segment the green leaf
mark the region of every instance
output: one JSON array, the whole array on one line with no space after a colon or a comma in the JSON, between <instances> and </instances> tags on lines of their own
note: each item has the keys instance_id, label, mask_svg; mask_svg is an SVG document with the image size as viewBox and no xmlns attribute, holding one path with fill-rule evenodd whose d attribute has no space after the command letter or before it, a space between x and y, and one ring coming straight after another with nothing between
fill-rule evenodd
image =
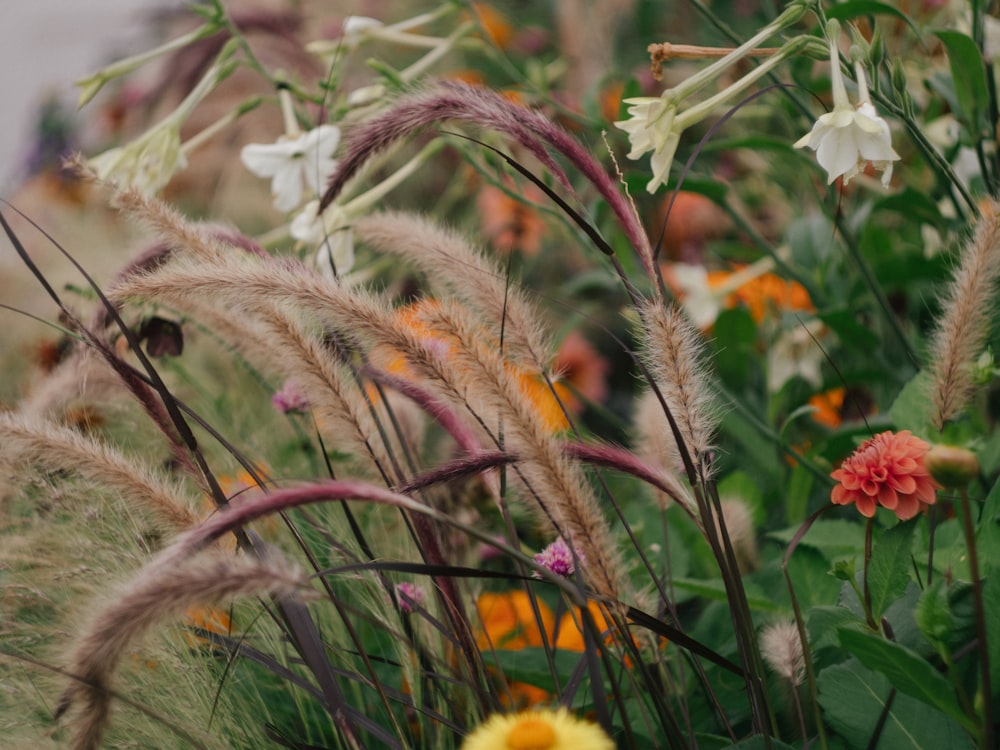
<instances>
[{"instance_id":1,"label":"green leaf","mask_svg":"<svg viewBox=\"0 0 1000 750\"><path fill-rule=\"evenodd\" d=\"M852 628L863 631L866 627L865 620L847 607L841 606L818 606L809 611L808 628L811 648L815 651L825 648L839 647L839 641L837 637L837 631L842 628Z\"/></svg>"},{"instance_id":2,"label":"green leaf","mask_svg":"<svg viewBox=\"0 0 1000 750\"><path fill-rule=\"evenodd\" d=\"M921 633L929 640L935 643L948 641L954 627L954 619L949 604L947 592L944 587L944 580L940 577L934 580L933 584L922 592L918 600L917 606L914 611L914 618Z\"/></svg>"},{"instance_id":3,"label":"green leaf","mask_svg":"<svg viewBox=\"0 0 1000 750\"><path fill-rule=\"evenodd\" d=\"M913 20L906 14L894 6L872 0L852 0L854 1L835 4L825 9L828 18L835 19L842 21L856 18L862 16L890 15L906 22L919 38L920 33L919 29Z\"/></svg>"},{"instance_id":4,"label":"green leaf","mask_svg":"<svg viewBox=\"0 0 1000 750\"><path fill-rule=\"evenodd\" d=\"M720 579L713 579L701 580L686 578L675 578L670 582L676 589L694 593L704 598L720 601L728 601L729 597L724 584ZM751 609L755 611L786 614L787 608L780 605L751 583L747 583L747 600Z\"/></svg>"},{"instance_id":5,"label":"green leaf","mask_svg":"<svg viewBox=\"0 0 1000 750\"><path fill-rule=\"evenodd\" d=\"M842 646L868 668L886 676L897 690L937 709L971 732L977 731L975 722L962 711L951 684L926 660L910 649L867 632L862 632L848 628L838 628L838 636Z\"/></svg>"},{"instance_id":6,"label":"green leaf","mask_svg":"<svg viewBox=\"0 0 1000 750\"><path fill-rule=\"evenodd\" d=\"M883 533L873 547L868 569L868 580L872 611L876 622L880 620L885 611L892 602L904 593L910 578L910 558L916 522L908 522L899 524Z\"/></svg>"},{"instance_id":7,"label":"green leaf","mask_svg":"<svg viewBox=\"0 0 1000 750\"><path fill-rule=\"evenodd\" d=\"M714 328L716 355L714 360L715 366L720 376L731 387L741 389L748 381L748 375L753 369L748 367L748 363L756 361L757 326L749 312L741 307L724 311L718 315Z\"/></svg>"},{"instance_id":8,"label":"green leaf","mask_svg":"<svg viewBox=\"0 0 1000 750\"><path fill-rule=\"evenodd\" d=\"M930 402L927 396L929 389L929 375L925 372L920 372L905 385L890 408L890 415L897 430L906 429L925 439L932 437L932 431L930 425Z\"/></svg>"},{"instance_id":9,"label":"green leaf","mask_svg":"<svg viewBox=\"0 0 1000 750\"><path fill-rule=\"evenodd\" d=\"M985 577L989 577L992 571L1000 570L1000 528L1000 479L994 484L986 498L976 533L976 541L979 558L982 569L981 574Z\"/></svg>"},{"instance_id":10,"label":"green leaf","mask_svg":"<svg viewBox=\"0 0 1000 750\"><path fill-rule=\"evenodd\" d=\"M982 54L973 39L962 32L951 30L940 30L934 32L944 45L948 54L955 94L965 123L971 135L975 137L989 129L989 125L986 106L989 99L989 93Z\"/></svg>"},{"instance_id":11,"label":"green leaf","mask_svg":"<svg viewBox=\"0 0 1000 750\"><path fill-rule=\"evenodd\" d=\"M867 748L892 687L887 679L853 660L848 663L831 666L818 674L819 702L829 725L846 740L850 748ZM905 695L896 693L877 747L881 750L937 750L941 748L964 750L973 746L960 727L937 711L928 710L924 704Z\"/></svg>"},{"instance_id":12,"label":"green leaf","mask_svg":"<svg viewBox=\"0 0 1000 750\"><path fill-rule=\"evenodd\" d=\"M842 344L846 347L869 352L879 345L879 337L872 331L870 327L858 322L855 311L847 307L817 314L819 318L836 333Z\"/></svg>"},{"instance_id":13,"label":"green leaf","mask_svg":"<svg viewBox=\"0 0 1000 750\"><path fill-rule=\"evenodd\" d=\"M760 735L754 735L735 744L725 746L731 750L768 750L769 748L775 750L793 750L793 746L781 742L772 738L766 738Z\"/></svg>"}]
</instances>

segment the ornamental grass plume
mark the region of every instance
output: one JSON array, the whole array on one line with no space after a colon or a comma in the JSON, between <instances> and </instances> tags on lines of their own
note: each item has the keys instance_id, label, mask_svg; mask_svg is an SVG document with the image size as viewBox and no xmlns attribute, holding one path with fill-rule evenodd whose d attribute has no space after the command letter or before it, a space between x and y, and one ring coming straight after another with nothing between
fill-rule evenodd
<instances>
[{"instance_id":1,"label":"ornamental grass plume","mask_svg":"<svg viewBox=\"0 0 1000 750\"><path fill-rule=\"evenodd\" d=\"M931 423L939 431L946 422L955 418L967 404L974 390L973 364L982 351L988 337L996 284L1000 271L1000 206L992 202L979 223L971 240L963 249L961 259L943 296L940 316L931 340L929 372L930 379Z\"/></svg>"},{"instance_id":2,"label":"ornamental grass plume","mask_svg":"<svg viewBox=\"0 0 1000 750\"><path fill-rule=\"evenodd\" d=\"M839 483L833 488L831 498L834 503L840 505L855 504L862 515L869 518L874 517L877 505L891 510L903 521L910 519L927 506L935 503L938 484L931 476L924 461L931 446L905 430L897 433L886 431L866 441L830 475Z\"/></svg>"},{"instance_id":3,"label":"ornamental grass plume","mask_svg":"<svg viewBox=\"0 0 1000 750\"><path fill-rule=\"evenodd\" d=\"M574 717L564 709L555 710L543 709L506 715L496 714L470 734L462 745L460 750L614 750L614 742L597 724Z\"/></svg>"}]
</instances>

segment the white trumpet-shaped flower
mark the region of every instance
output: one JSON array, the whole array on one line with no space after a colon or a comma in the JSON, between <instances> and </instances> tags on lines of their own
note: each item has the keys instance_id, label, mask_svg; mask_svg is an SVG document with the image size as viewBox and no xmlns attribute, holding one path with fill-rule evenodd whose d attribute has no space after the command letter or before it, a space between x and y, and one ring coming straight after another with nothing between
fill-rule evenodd
<instances>
[{"instance_id":1,"label":"white trumpet-shaped flower","mask_svg":"<svg viewBox=\"0 0 1000 750\"><path fill-rule=\"evenodd\" d=\"M302 203L303 181L318 195L338 165L333 157L340 140L340 130L335 126L326 124L294 137L285 136L272 144L249 144L241 150L240 157L244 165L258 177L272 178L271 187L275 208L285 212L293 210Z\"/></svg>"},{"instance_id":2,"label":"white trumpet-shaped flower","mask_svg":"<svg viewBox=\"0 0 1000 750\"><path fill-rule=\"evenodd\" d=\"M858 61L855 66L859 90L859 104L855 107L849 101L841 72L835 33L830 38L831 68L831 81L834 109L818 118L811 131L794 144L795 148L807 147L815 150L818 162L827 171L829 185L842 176L844 184L863 171L869 162L882 173L882 185L887 188L892 177L893 162L900 158L892 146L890 130L885 120L878 115L870 99L863 67Z\"/></svg>"}]
</instances>

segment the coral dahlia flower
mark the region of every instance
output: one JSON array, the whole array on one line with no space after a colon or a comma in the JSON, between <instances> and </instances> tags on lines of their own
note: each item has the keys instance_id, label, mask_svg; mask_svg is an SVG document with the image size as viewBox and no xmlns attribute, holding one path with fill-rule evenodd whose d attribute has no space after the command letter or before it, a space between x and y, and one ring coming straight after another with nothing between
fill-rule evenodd
<instances>
[{"instance_id":1,"label":"coral dahlia flower","mask_svg":"<svg viewBox=\"0 0 1000 750\"><path fill-rule=\"evenodd\" d=\"M923 507L934 503L936 499L935 491L940 487L930 475L924 461L930 445L905 430L897 433L886 431L866 441L830 475L839 483L832 489L831 500L838 505L855 504L861 514L869 518L874 516L877 505L890 509L902 520L913 518Z\"/></svg>"}]
</instances>

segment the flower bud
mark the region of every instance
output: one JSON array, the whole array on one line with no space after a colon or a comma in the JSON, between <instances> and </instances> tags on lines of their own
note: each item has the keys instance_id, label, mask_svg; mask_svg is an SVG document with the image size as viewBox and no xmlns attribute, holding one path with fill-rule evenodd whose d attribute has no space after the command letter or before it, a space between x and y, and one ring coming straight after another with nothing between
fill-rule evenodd
<instances>
[{"instance_id":1,"label":"flower bud","mask_svg":"<svg viewBox=\"0 0 1000 750\"><path fill-rule=\"evenodd\" d=\"M954 488L964 487L978 475L980 467L979 462L975 454L967 449L956 446L936 444L928 452L925 459L925 464L931 475L935 480L945 487Z\"/></svg>"}]
</instances>

